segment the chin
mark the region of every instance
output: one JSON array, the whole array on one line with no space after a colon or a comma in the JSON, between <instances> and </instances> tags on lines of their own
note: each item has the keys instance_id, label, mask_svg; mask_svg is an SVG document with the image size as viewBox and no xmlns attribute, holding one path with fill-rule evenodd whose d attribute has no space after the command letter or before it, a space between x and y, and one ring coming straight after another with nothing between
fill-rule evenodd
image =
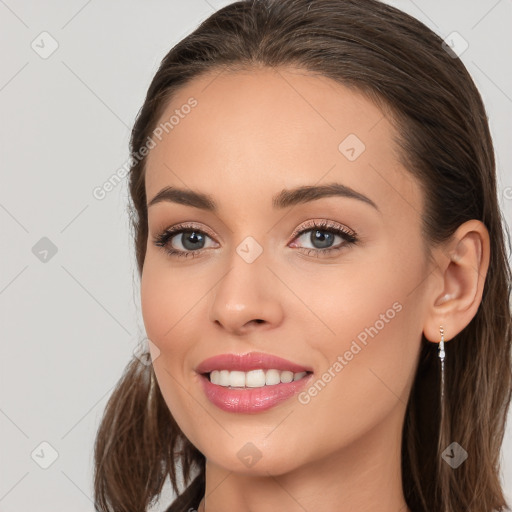
<instances>
[{"instance_id":1,"label":"chin","mask_svg":"<svg viewBox=\"0 0 512 512\"><path fill-rule=\"evenodd\" d=\"M279 451L274 448L269 448L266 450L258 450L252 443L248 443L241 448L235 451L229 450L224 450L220 453L204 452L208 463L221 467L227 471L250 476L267 476L271 475L276 476L290 472L298 467L299 462L296 458L296 451L287 455L280 450Z\"/></svg>"}]
</instances>

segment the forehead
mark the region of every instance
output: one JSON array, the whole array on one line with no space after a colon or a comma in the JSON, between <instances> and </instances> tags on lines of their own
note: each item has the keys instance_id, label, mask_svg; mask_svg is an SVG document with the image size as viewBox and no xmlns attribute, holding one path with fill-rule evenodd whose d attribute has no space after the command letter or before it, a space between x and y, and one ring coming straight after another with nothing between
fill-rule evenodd
<instances>
[{"instance_id":1,"label":"forehead","mask_svg":"<svg viewBox=\"0 0 512 512\"><path fill-rule=\"evenodd\" d=\"M263 68L249 71L216 71L195 79L175 93L156 126L161 128L159 137L152 137L156 145L149 153L146 168L146 189L148 201L165 185L188 187L220 196L219 203L235 194L246 194L248 198L256 198L259 193L272 195L283 188L326 182L339 182L360 190L380 204L396 201L398 195L409 198L419 204L421 199L417 185L399 163L394 139L396 132L383 111L360 92L327 78L292 68Z\"/></svg>"}]
</instances>

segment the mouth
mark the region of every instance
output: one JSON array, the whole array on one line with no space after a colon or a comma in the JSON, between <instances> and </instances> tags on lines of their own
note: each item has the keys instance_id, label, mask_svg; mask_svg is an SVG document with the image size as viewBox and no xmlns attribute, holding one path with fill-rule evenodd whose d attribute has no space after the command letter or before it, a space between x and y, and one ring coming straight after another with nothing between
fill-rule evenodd
<instances>
[{"instance_id":1,"label":"mouth","mask_svg":"<svg viewBox=\"0 0 512 512\"><path fill-rule=\"evenodd\" d=\"M215 370L201 374L213 384L232 389L238 389L259 388L281 384L285 384L302 379L313 372L309 371L293 372L288 370L270 369L259 368L247 372L235 370L231 371L226 369L220 370Z\"/></svg>"},{"instance_id":2,"label":"mouth","mask_svg":"<svg viewBox=\"0 0 512 512\"><path fill-rule=\"evenodd\" d=\"M236 413L257 413L265 411L287 401L304 388L311 379L313 372L312 368L269 354L252 352L244 354L224 354L212 357L201 362L194 370L201 376L200 380L205 397L216 406L224 411Z\"/></svg>"},{"instance_id":3,"label":"mouth","mask_svg":"<svg viewBox=\"0 0 512 512\"><path fill-rule=\"evenodd\" d=\"M299 380L312 373L312 368L305 366L274 355L257 352L252 352L244 354L221 354L202 361L195 370L213 384L231 388L257 388L288 383Z\"/></svg>"}]
</instances>

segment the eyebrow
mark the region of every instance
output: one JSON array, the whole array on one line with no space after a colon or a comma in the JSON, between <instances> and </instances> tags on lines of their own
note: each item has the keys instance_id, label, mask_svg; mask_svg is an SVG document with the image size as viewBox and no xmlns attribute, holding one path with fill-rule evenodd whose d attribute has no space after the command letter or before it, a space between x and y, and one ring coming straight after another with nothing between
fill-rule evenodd
<instances>
[{"instance_id":1,"label":"eyebrow","mask_svg":"<svg viewBox=\"0 0 512 512\"><path fill-rule=\"evenodd\" d=\"M379 208L371 199L359 192L345 185L338 183L330 183L332 184L309 186L302 186L292 189L284 189L272 198L272 204L273 208L278 209L282 209L299 204L305 203L322 198L335 196L356 199L370 205L380 212ZM218 206L210 195L190 190L167 186L160 190L147 205L148 208L155 204L162 202L172 202L213 212L218 212Z\"/></svg>"}]
</instances>

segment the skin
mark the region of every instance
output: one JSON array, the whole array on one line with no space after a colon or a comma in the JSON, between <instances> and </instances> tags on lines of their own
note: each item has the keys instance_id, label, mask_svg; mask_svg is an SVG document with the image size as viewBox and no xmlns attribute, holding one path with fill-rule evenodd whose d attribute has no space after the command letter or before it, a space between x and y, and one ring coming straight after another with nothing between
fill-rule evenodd
<instances>
[{"instance_id":1,"label":"skin","mask_svg":"<svg viewBox=\"0 0 512 512\"><path fill-rule=\"evenodd\" d=\"M167 185L208 193L220 207L217 214L181 204L161 201L148 209L149 236L141 283L142 312L158 383L169 409L186 436L206 457L206 493L199 510L216 511L357 511L408 512L401 486L400 443L405 410L418 361L422 332L431 343L440 341L439 325L444 326L447 342L472 320L480 303L489 260L489 235L483 223L473 220L461 225L449 243L434 250L429 260L419 227L425 199L419 184L398 161L392 125L381 109L358 92L325 78L292 68L263 69L216 73L197 78L179 91L161 117L164 122L193 95L199 103L148 153L146 183L147 202ZM267 352L313 368L315 381L343 355L362 331L374 325L396 302L402 308L384 325L322 390L305 405L294 397L267 411L250 415L221 411L206 399L194 368L205 358L224 353ZM272 196L285 188L334 182L346 184L374 201L380 210L356 199L332 196L282 210L272 209ZM293 239L292 233L311 219L326 220L358 233L358 242L328 256L307 255L307 249L315 248L309 232ZM207 233L203 253L193 258L172 257L152 242L160 232L181 222L192 222ZM351 162L337 148L348 134L356 134L367 148ZM235 250L247 236L254 237L264 252L249 264ZM236 454L249 442L256 446L262 458L248 468ZM184 250L181 233L172 239L173 249ZM337 235L331 246L341 246L347 242Z\"/></svg>"}]
</instances>

